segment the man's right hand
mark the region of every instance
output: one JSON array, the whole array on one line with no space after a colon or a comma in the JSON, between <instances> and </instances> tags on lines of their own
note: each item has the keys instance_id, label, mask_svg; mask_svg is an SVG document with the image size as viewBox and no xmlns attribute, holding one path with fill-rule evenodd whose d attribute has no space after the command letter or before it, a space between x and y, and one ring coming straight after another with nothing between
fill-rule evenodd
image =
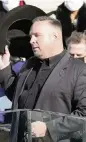
<instances>
[{"instance_id":1,"label":"man's right hand","mask_svg":"<svg viewBox=\"0 0 86 142\"><path fill-rule=\"evenodd\" d=\"M10 53L9 52L7 44L5 47L5 53L4 54L0 54L0 70L1 70L7 67L10 63Z\"/></svg>"}]
</instances>

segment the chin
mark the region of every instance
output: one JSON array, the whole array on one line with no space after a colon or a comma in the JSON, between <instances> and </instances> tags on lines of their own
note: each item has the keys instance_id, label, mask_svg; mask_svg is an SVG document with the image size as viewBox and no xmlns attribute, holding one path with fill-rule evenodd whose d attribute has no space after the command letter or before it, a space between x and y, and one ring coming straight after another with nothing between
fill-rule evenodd
<instances>
[{"instance_id":1,"label":"chin","mask_svg":"<svg viewBox=\"0 0 86 142\"><path fill-rule=\"evenodd\" d=\"M35 52L34 51L34 56L39 57L41 56Z\"/></svg>"}]
</instances>

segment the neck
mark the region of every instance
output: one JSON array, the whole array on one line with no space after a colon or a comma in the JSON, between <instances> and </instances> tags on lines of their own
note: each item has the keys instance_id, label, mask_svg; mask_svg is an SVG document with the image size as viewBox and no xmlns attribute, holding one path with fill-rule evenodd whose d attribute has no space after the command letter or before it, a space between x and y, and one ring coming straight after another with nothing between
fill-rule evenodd
<instances>
[{"instance_id":1,"label":"neck","mask_svg":"<svg viewBox=\"0 0 86 142\"><path fill-rule=\"evenodd\" d=\"M64 48L63 49L63 44L61 43L62 44L58 44L55 46L56 48L55 47L52 53L51 52L51 57L59 54L63 52Z\"/></svg>"},{"instance_id":2,"label":"neck","mask_svg":"<svg viewBox=\"0 0 86 142\"><path fill-rule=\"evenodd\" d=\"M53 53L52 51L52 53L47 55L43 58L41 59L45 59L56 56L57 55L58 55L63 52L64 49L62 49L58 51L57 49L55 52L55 49Z\"/></svg>"}]
</instances>

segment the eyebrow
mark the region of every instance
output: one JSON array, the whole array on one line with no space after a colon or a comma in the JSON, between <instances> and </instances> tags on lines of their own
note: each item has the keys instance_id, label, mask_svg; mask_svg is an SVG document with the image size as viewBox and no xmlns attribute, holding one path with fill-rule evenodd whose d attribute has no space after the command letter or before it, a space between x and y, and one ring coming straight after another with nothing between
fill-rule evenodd
<instances>
[{"instance_id":1,"label":"eyebrow","mask_svg":"<svg viewBox=\"0 0 86 142\"><path fill-rule=\"evenodd\" d=\"M68 53L72 56L74 56L74 53L70 53L70 52ZM83 54L78 54L76 55L81 56Z\"/></svg>"},{"instance_id":2,"label":"eyebrow","mask_svg":"<svg viewBox=\"0 0 86 142\"><path fill-rule=\"evenodd\" d=\"M76 55L81 56L83 54L78 54Z\"/></svg>"},{"instance_id":3,"label":"eyebrow","mask_svg":"<svg viewBox=\"0 0 86 142\"><path fill-rule=\"evenodd\" d=\"M32 33L34 32L30 32L29 35L29 36L34 35L42 35L42 33L36 32Z\"/></svg>"}]
</instances>

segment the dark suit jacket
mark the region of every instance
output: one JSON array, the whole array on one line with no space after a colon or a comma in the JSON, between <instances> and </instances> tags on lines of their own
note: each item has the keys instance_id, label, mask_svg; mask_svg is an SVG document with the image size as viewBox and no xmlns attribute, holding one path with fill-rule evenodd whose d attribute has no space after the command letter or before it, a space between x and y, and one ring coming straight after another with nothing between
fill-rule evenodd
<instances>
[{"instance_id":1,"label":"dark suit jacket","mask_svg":"<svg viewBox=\"0 0 86 142\"><path fill-rule=\"evenodd\" d=\"M67 114L71 114L75 116L86 116L86 65L81 61L77 59L73 59L67 52L64 56L56 66L52 72L49 76L44 85L40 93L40 95L35 108L33 109L40 109L48 111L58 112ZM34 58L30 59L32 60L27 61L27 62L20 73L18 78L16 79L18 80L14 80L15 77L13 73L11 72L10 67L10 66L0 72L0 82L3 82L6 92L6 93L10 94L8 96L11 100L12 98L12 92L14 88L13 86L17 83L16 90L13 99L13 109L17 109L18 107L18 99L21 94L28 77L31 72L33 68ZM71 123L67 123L67 119L63 119L65 120L63 122L61 117L61 121L56 121L56 123L59 122L57 126L57 132L58 134L61 133L62 127L67 125L69 129L66 129L66 127L64 127L65 131L66 134L70 133L70 131L76 128L77 129L82 123L82 121L76 123L72 121ZM16 131L15 126L17 129L17 123L19 122L16 122L18 116L15 116L13 122L12 139L16 136ZM51 130L48 124L47 125L51 132ZM24 105L28 104L28 100L27 98L27 103ZM15 138L13 142L17 140ZM55 127L52 127L52 131L54 128ZM60 126L59 124L62 122L62 123ZM54 139L56 137L51 137ZM64 139L64 137L61 138ZM57 134L56 136L57 139ZM12 87L11 85L12 83ZM10 93L11 91L11 95Z\"/></svg>"}]
</instances>

